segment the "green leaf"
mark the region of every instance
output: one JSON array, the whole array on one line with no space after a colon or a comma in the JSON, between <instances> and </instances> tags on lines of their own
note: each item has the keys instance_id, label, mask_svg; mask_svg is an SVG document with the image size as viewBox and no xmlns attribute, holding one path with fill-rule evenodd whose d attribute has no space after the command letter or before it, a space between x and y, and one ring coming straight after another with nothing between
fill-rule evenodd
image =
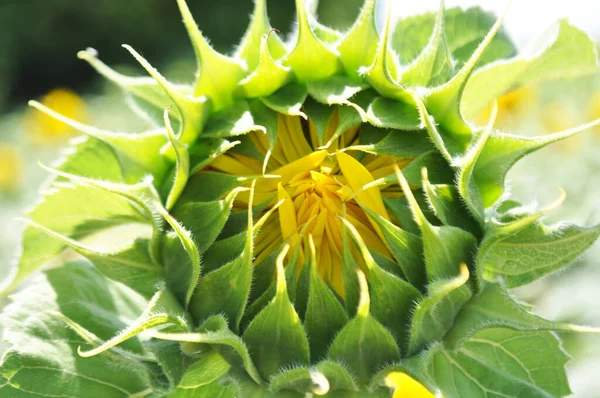
<instances>
[{"instance_id":1,"label":"green leaf","mask_svg":"<svg viewBox=\"0 0 600 398\"><path fill-rule=\"evenodd\" d=\"M55 232L76 240L108 228L131 222L145 222L136 208L127 200L98 188L59 182L51 185L42 195L42 199L28 214L31 220ZM4 295L29 275L56 256L65 248L64 244L43 232L33 227L27 227L23 233L22 248L22 254L16 266L0 288L0 295Z\"/></svg>"},{"instance_id":2,"label":"green leaf","mask_svg":"<svg viewBox=\"0 0 600 398\"><path fill-rule=\"evenodd\" d=\"M345 150L353 149L375 154L380 155L387 155L402 158L415 158L435 149L428 137L420 132L416 131L407 131L391 130L384 138L373 143L352 146ZM365 130L377 129L377 127L369 125L365 125L361 127L361 135L365 134Z\"/></svg>"},{"instance_id":3,"label":"green leaf","mask_svg":"<svg viewBox=\"0 0 600 398\"><path fill-rule=\"evenodd\" d=\"M220 240L215 241L203 254L203 269L207 273L217 269L230 262L237 257L240 256L244 249L246 238L246 232L243 232L236 235ZM253 291L258 288L255 285Z\"/></svg>"},{"instance_id":4,"label":"green leaf","mask_svg":"<svg viewBox=\"0 0 600 398\"><path fill-rule=\"evenodd\" d=\"M461 267L461 275L451 280L441 280L433 283L428 286L428 296L418 303L414 311L411 324L409 345L408 348L409 355L413 355L425 346L441 339L452 325L456 316L465 303L471 298L472 294L467 284L469 277L468 269L464 263Z\"/></svg>"},{"instance_id":5,"label":"green leaf","mask_svg":"<svg viewBox=\"0 0 600 398\"><path fill-rule=\"evenodd\" d=\"M224 314L230 322L230 326L233 330L237 331L248 300L252 280L253 266L253 234L247 232L243 252L230 262L217 269L202 276L196 285L194 284L195 291L189 310L197 322L211 315ZM247 214L247 231L252 231L252 213ZM252 199L250 199L250 208L252 205Z\"/></svg>"},{"instance_id":6,"label":"green leaf","mask_svg":"<svg viewBox=\"0 0 600 398\"><path fill-rule=\"evenodd\" d=\"M518 57L490 64L474 73L465 88L463 99L463 110L468 119L475 117L496 98L509 91L525 85L529 85L552 79L574 77L598 72L598 58L596 44L589 35L569 24L565 18L544 35L536 41L534 46L526 53Z\"/></svg>"},{"instance_id":7,"label":"green leaf","mask_svg":"<svg viewBox=\"0 0 600 398\"><path fill-rule=\"evenodd\" d=\"M409 104L414 103L411 94L404 85L398 83L399 67L398 62L394 54L389 45L390 33L390 25L391 13L387 12L385 15L385 20L382 32L377 43L377 50L372 64L360 71L366 81L380 94L386 97Z\"/></svg>"},{"instance_id":8,"label":"green leaf","mask_svg":"<svg viewBox=\"0 0 600 398\"><path fill-rule=\"evenodd\" d=\"M401 83L408 86L436 87L442 84L448 80L453 74L454 68L452 57L448 45L445 33L445 25L444 27L445 14L444 5L442 1L434 26L429 43L424 47L419 56L404 69L401 76Z\"/></svg>"},{"instance_id":9,"label":"green leaf","mask_svg":"<svg viewBox=\"0 0 600 398\"><path fill-rule=\"evenodd\" d=\"M387 363L391 363L400 359L400 351L392 335L374 318L370 314L370 301L366 277L359 270L360 300L356 316L337 335L329 351L328 355L331 360L342 363L355 374L360 385L366 385L378 368Z\"/></svg>"},{"instance_id":10,"label":"green leaf","mask_svg":"<svg viewBox=\"0 0 600 398\"><path fill-rule=\"evenodd\" d=\"M265 105L262 101L254 99L248 101L254 119L256 123L264 128L263 131L265 131L269 141L268 156L260 155L259 159L267 162L275 147L277 140L277 135L279 126L278 113ZM266 166L266 162L262 164Z\"/></svg>"},{"instance_id":11,"label":"green leaf","mask_svg":"<svg viewBox=\"0 0 600 398\"><path fill-rule=\"evenodd\" d=\"M517 287L529 283L546 275L557 272L566 267L579 257L583 252L595 242L600 235L600 226L585 228L572 225L560 225L553 228L538 222L521 231L493 243L479 253L477 267L482 269L482 273L485 279L491 281L501 278L510 287Z\"/></svg>"},{"instance_id":12,"label":"green leaf","mask_svg":"<svg viewBox=\"0 0 600 398\"><path fill-rule=\"evenodd\" d=\"M499 17L484 39L464 65L452 79L437 88L429 90L423 97L423 104L419 98L415 99L420 111L421 116L438 148L450 162L452 156L464 154L474 138L472 128L462 115L461 107L464 89L481 57L499 30L507 10Z\"/></svg>"},{"instance_id":13,"label":"green leaf","mask_svg":"<svg viewBox=\"0 0 600 398\"><path fill-rule=\"evenodd\" d=\"M482 233L481 228L465 207L460 197L457 189L454 185L444 184L430 184L426 171L423 171L423 188L426 193L428 201L434 211L436 216L441 220L444 225L457 227L472 233L475 237L480 237Z\"/></svg>"},{"instance_id":14,"label":"green leaf","mask_svg":"<svg viewBox=\"0 0 600 398\"><path fill-rule=\"evenodd\" d=\"M144 306L144 300L128 289L105 278L87 264L73 263L46 272L38 277L26 288L13 296L13 303L6 307L0 319L4 328L4 339L12 345L2 359L0 367L0 395L9 397L58 396L102 398L107 397L127 397L134 394L147 395L160 393L155 386L151 373L156 370L150 362L143 363L138 359L145 353L136 338L123 345L123 349L91 358L81 358L77 352L78 347L88 347L88 342L69 328L65 328L63 320L49 313L62 311L65 315L83 325L101 338L108 338L125 326L121 319L134 318L139 315L139 308Z\"/></svg>"},{"instance_id":15,"label":"green leaf","mask_svg":"<svg viewBox=\"0 0 600 398\"><path fill-rule=\"evenodd\" d=\"M178 388L168 395L171 398L196 398L200 397L223 398L236 398L236 387L232 384L222 384L216 381L212 383L193 388Z\"/></svg>"},{"instance_id":16,"label":"green leaf","mask_svg":"<svg viewBox=\"0 0 600 398\"><path fill-rule=\"evenodd\" d=\"M342 305L318 273L314 243L310 235L309 240L311 252L310 259L310 286L308 298L308 303L304 320L304 327L309 341L312 361L316 361L325 356L328 348L337 333L348 321L348 317Z\"/></svg>"},{"instance_id":17,"label":"green leaf","mask_svg":"<svg viewBox=\"0 0 600 398\"><path fill-rule=\"evenodd\" d=\"M424 286L425 279L425 271L423 255L423 244L420 237L402 229L370 209L363 207L369 216L378 226L383 234L396 262L401 269L403 274L406 278L413 286L418 287Z\"/></svg>"},{"instance_id":18,"label":"green leaf","mask_svg":"<svg viewBox=\"0 0 600 398\"><path fill-rule=\"evenodd\" d=\"M263 382L251 358L245 343L241 338L229 330L226 320L220 314L207 319L199 328L200 332L194 333L151 332L151 334L154 338L185 343L207 344L211 346L230 363L236 365L242 365L248 374L256 384L262 384Z\"/></svg>"},{"instance_id":19,"label":"green leaf","mask_svg":"<svg viewBox=\"0 0 600 398\"><path fill-rule=\"evenodd\" d=\"M563 397L571 394L568 384L564 366L569 358L563 350L556 336L548 332L524 332L501 328L494 328L478 332L471 338L456 352L446 351L439 347L434 348L429 355L429 371L446 396L450 398L467 396L476 397Z\"/></svg>"},{"instance_id":20,"label":"green leaf","mask_svg":"<svg viewBox=\"0 0 600 398\"><path fill-rule=\"evenodd\" d=\"M483 228L485 221L485 207L481 192L474 178L474 171L492 131L498 112L498 105L495 103L489 120L485 128L479 135L477 140L471 146L465 156L456 161L456 165L459 169L457 177L457 187L460 194L470 212ZM426 179L426 172L423 177Z\"/></svg>"},{"instance_id":21,"label":"green leaf","mask_svg":"<svg viewBox=\"0 0 600 398\"><path fill-rule=\"evenodd\" d=\"M485 37L494 24L496 17L492 13L484 11L479 7L472 7L465 10L458 7L445 10L444 23L444 29L448 48L459 67L466 62ZM405 18L398 21L395 27L391 43L393 48L398 54L402 63L407 64L415 59L427 45L433 33L436 21L436 13L431 12ZM501 30L494 38L480 60L478 65L482 66L492 61L513 56L516 52L516 48L508 36Z\"/></svg>"},{"instance_id":22,"label":"green leaf","mask_svg":"<svg viewBox=\"0 0 600 398\"><path fill-rule=\"evenodd\" d=\"M301 110L303 104L308 94L306 86L298 83L290 83L277 91L268 97L261 98L261 100L266 106L279 113L292 116L300 116L306 119L306 115Z\"/></svg>"},{"instance_id":23,"label":"green leaf","mask_svg":"<svg viewBox=\"0 0 600 398\"><path fill-rule=\"evenodd\" d=\"M339 390L348 392L349 391L358 391L358 387L346 367L332 361L326 360L320 362L316 365L316 369L325 376L328 381L330 391L334 391Z\"/></svg>"},{"instance_id":24,"label":"green leaf","mask_svg":"<svg viewBox=\"0 0 600 398\"><path fill-rule=\"evenodd\" d=\"M422 172L423 168L428 169L428 177L431 182L435 184L451 184L454 180L454 172L443 157L436 151L432 151L422 154L401 170L410 184L420 185L422 178ZM395 174L388 177L392 181L397 181Z\"/></svg>"},{"instance_id":25,"label":"green leaf","mask_svg":"<svg viewBox=\"0 0 600 398\"><path fill-rule=\"evenodd\" d=\"M205 171L201 171L191 176L178 202L178 208L189 202L212 202L217 201L235 188L244 183L239 177L217 172Z\"/></svg>"},{"instance_id":26,"label":"green leaf","mask_svg":"<svg viewBox=\"0 0 600 398\"><path fill-rule=\"evenodd\" d=\"M420 292L412 285L406 281L384 270L375 262L366 245L355 228L345 219L343 221L344 225L349 232L360 251L369 273L369 277L368 282L372 295L370 307L374 318L384 326L389 329L396 341L401 342L406 340L407 336L406 324L410 318L412 309L415 302L421 298Z\"/></svg>"},{"instance_id":27,"label":"green leaf","mask_svg":"<svg viewBox=\"0 0 600 398\"><path fill-rule=\"evenodd\" d=\"M212 350L203 354L187 368L177 388L189 389L193 389L210 384L225 375L232 366L220 356L216 351Z\"/></svg>"},{"instance_id":28,"label":"green leaf","mask_svg":"<svg viewBox=\"0 0 600 398\"><path fill-rule=\"evenodd\" d=\"M173 101L157 81L149 77L134 77L122 75L109 67L97 58L97 53L95 49L88 48L87 50L78 52L77 57L87 62L99 73L104 77L120 87L125 91L162 112L163 110L171 105ZM191 93L191 89L186 86L176 86L177 91L187 94ZM175 111L172 116L180 117Z\"/></svg>"},{"instance_id":29,"label":"green leaf","mask_svg":"<svg viewBox=\"0 0 600 398\"><path fill-rule=\"evenodd\" d=\"M589 328L555 322L543 319L531 313L511 297L504 287L498 284L488 283L464 305L461 311L456 318L454 324L445 337L445 342L452 348L458 347L479 330L497 327L506 327L517 330L526 331L534 331L538 330L592 333L598 333L596 330Z\"/></svg>"},{"instance_id":30,"label":"green leaf","mask_svg":"<svg viewBox=\"0 0 600 398\"><path fill-rule=\"evenodd\" d=\"M310 360L310 351L307 338L299 318L292 305L288 296L283 265L284 258L290 246L285 245L277 260L277 285L275 298L256 316L248 326L243 337L256 361L258 370L264 378L268 379L278 373L281 369L295 365L308 365Z\"/></svg>"},{"instance_id":31,"label":"green leaf","mask_svg":"<svg viewBox=\"0 0 600 398\"><path fill-rule=\"evenodd\" d=\"M313 123L316 130L319 145L324 145L324 139L327 128L336 112L336 107L319 102L309 95L303 105L303 112L308 116L309 121Z\"/></svg>"},{"instance_id":32,"label":"green leaf","mask_svg":"<svg viewBox=\"0 0 600 398\"><path fill-rule=\"evenodd\" d=\"M501 197L504 191L506 174L518 160L531 153L543 148L548 145L568 138L600 124L600 119L592 122L563 131L536 137L522 137L499 133L492 134L487 141L473 168L472 178L477 185L485 208L489 207Z\"/></svg>"},{"instance_id":33,"label":"green leaf","mask_svg":"<svg viewBox=\"0 0 600 398\"><path fill-rule=\"evenodd\" d=\"M401 130L415 131L421 129L421 124L418 111L413 104L382 97L376 97L369 105L366 110L368 121L376 126Z\"/></svg>"},{"instance_id":34,"label":"green leaf","mask_svg":"<svg viewBox=\"0 0 600 398\"><path fill-rule=\"evenodd\" d=\"M167 141L163 131L157 130L138 134L110 132L72 120L35 101L30 101L29 105L44 113L57 121L65 124L89 137L97 139L107 144L112 148L122 170L122 175L126 183L137 183L146 174L151 173L158 181L162 180L168 169L168 164L164 158L157 155Z\"/></svg>"},{"instance_id":35,"label":"green leaf","mask_svg":"<svg viewBox=\"0 0 600 398\"><path fill-rule=\"evenodd\" d=\"M230 212L234 201L238 193L246 188L235 188L229 192L225 199L216 201L202 202L197 201L189 202L175 208L172 216L181 223L191 234L197 246L200 253L204 253L215 241L229 217Z\"/></svg>"},{"instance_id":36,"label":"green leaf","mask_svg":"<svg viewBox=\"0 0 600 398\"><path fill-rule=\"evenodd\" d=\"M170 324L172 329L179 331L186 331L189 327L189 317L176 299L169 291L163 283L149 302L144 311L137 319L113 337L94 348L86 351L78 350L79 355L83 357L92 357L102 353L134 337L148 329L163 325ZM89 336L89 332L75 321L61 314L59 315L67 324L70 327L83 337Z\"/></svg>"},{"instance_id":37,"label":"green leaf","mask_svg":"<svg viewBox=\"0 0 600 398\"><path fill-rule=\"evenodd\" d=\"M358 82L343 76L332 76L326 80L314 81L307 84L309 95L321 103L330 105L337 104L348 104L351 97L368 87L368 86L363 83Z\"/></svg>"},{"instance_id":38,"label":"green leaf","mask_svg":"<svg viewBox=\"0 0 600 398\"><path fill-rule=\"evenodd\" d=\"M186 308L189 304L201 272L200 255L198 248L193 240L190 232L183 226L163 207L161 203L155 200L155 206L158 212L167 222L172 228L187 256L186 260L190 262L190 270L191 270L189 278L183 280L188 283L183 284L185 294L183 297L183 302ZM163 256L167 255L173 247L178 247L171 245L165 245ZM169 275L169 280L172 278Z\"/></svg>"},{"instance_id":39,"label":"green leaf","mask_svg":"<svg viewBox=\"0 0 600 398\"><path fill-rule=\"evenodd\" d=\"M266 133L266 128L255 123L250 107L247 101L241 100L234 103L228 108L212 114L208 120L202 133L202 137L229 137L246 134L252 131L262 131Z\"/></svg>"},{"instance_id":40,"label":"green leaf","mask_svg":"<svg viewBox=\"0 0 600 398\"><path fill-rule=\"evenodd\" d=\"M145 344L148 349L154 356L162 371L168 380L170 388L174 389L179 383L184 374L186 369L190 362L190 358L183 354L180 343L161 340L151 338L146 341Z\"/></svg>"},{"instance_id":41,"label":"green leaf","mask_svg":"<svg viewBox=\"0 0 600 398\"><path fill-rule=\"evenodd\" d=\"M94 266L107 277L115 281L120 282L147 298L151 297L156 290L156 285L165 279L164 269L151 259L149 249L149 240L139 239L110 251L97 251L65 236L57 233L36 223L29 221L30 225L55 239L91 261Z\"/></svg>"},{"instance_id":42,"label":"green leaf","mask_svg":"<svg viewBox=\"0 0 600 398\"><path fill-rule=\"evenodd\" d=\"M467 232L459 228L448 226L444 226L438 227L431 224L426 218L415 199L408 183L398 168L397 170L397 177L409 203L415 219L421 230L422 236L426 269L429 281L436 281L437 279L452 278L459 275L459 265L463 263L468 264L472 263L471 259L477 246L477 242L474 236Z\"/></svg>"},{"instance_id":43,"label":"green leaf","mask_svg":"<svg viewBox=\"0 0 600 398\"><path fill-rule=\"evenodd\" d=\"M139 214L143 217L145 222L152 224L152 236L148 243L148 249L151 263L158 264L160 253L160 241L162 237L163 225L162 221L156 209L150 202L159 196L152 184L152 177L147 177L139 183L131 185L110 182L78 176L54 169L48 167L40 164L40 166L46 170L51 172L59 177L72 181L84 186L89 186L100 189L106 192L127 200L136 208Z\"/></svg>"},{"instance_id":44,"label":"green leaf","mask_svg":"<svg viewBox=\"0 0 600 398\"><path fill-rule=\"evenodd\" d=\"M275 393L282 391L289 390L296 391L300 393L320 395L325 395L329 390L329 382L323 375L316 371L303 367L298 367L291 369L282 371L271 379L269 385L269 390Z\"/></svg>"},{"instance_id":45,"label":"green leaf","mask_svg":"<svg viewBox=\"0 0 600 398\"><path fill-rule=\"evenodd\" d=\"M357 272L360 268L350 249L351 245L348 235L348 231L347 228L343 228L342 233L342 267L344 286L344 303L346 311L350 317L354 317L356 314L360 297L360 288L357 276Z\"/></svg>"},{"instance_id":46,"label":"green leaf","mask_svg":"<svg viewBox=\"0 0 600 398\"><path fill-rule=\"evenodd\" d=\"M126 44L122 45L151 76L156 81L169 97L176 106L180 114L180 132L178 138L183 144L188 145L196 141L213 103L205 96L197 96L187 95L187 88L184 93L174 86L163 76L143 57L130 46ZM166 145L160 152L173 161L175 157L170 145Z\"/></svg>"},{"instance_id":47,"label":"green leaf","mask_svg":"<svg viewBox=\"0 0 600 398\"><path fill-rule=\"evenodd\" d=\"M168 110L167 108L164 113L164 119L168 137L176 157L176 168L175 177L166 202L166 209L169 210L173 207L183 191L188 181L190 174L190 156L186 146L181 143L175 136L169 119Z\"/></svg>"}]
</instances>

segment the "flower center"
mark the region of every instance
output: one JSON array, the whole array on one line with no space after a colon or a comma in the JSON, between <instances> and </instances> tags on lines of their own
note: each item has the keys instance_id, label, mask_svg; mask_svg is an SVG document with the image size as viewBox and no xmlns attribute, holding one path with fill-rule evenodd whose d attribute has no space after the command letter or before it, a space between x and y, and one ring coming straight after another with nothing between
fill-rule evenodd
<instances>
[{"instance_id":1,"label":"flower center","mask_svg":"<svg viewBox=\"0 0 600 398\"><path fill-rule=\"evenodd\" d=\"M256 180L254 191L255 204L267 210L278 204L277 212L267 220L256 238L255 251L255 265L259 264L285 243L290 243L289 261L296 248L299 273L310 251L309 235L315 243L315 254L319 275L333 287L338 295L344 296L342 261L345 249L362 265L362 258L353 244L344 249L344 229L342 218L348 220L356 229L370 250L384 257L392 258L384 237L372 217L374 215L390 220L383 197L392 198L400 194L398 186L371 184L376 180L392 174L394 164L406 165L407 161L387 156L376 156L349 149L359 143L359 127L339 132L339 117L335 111L320 140L315 125L309 120L304 126L300 117L279 115L277 142L272 151L264 134L258 132L247 135L250 143L263 155L262 159L238 152L231 152L219 157L211 166L215 170L236 175L254 176L262 175L264 165L266 178ZM248 205L249 193L240 193L234 205L244 208ZM264 159L270 155L265 166Z\"/></svg>"}]
</instances>

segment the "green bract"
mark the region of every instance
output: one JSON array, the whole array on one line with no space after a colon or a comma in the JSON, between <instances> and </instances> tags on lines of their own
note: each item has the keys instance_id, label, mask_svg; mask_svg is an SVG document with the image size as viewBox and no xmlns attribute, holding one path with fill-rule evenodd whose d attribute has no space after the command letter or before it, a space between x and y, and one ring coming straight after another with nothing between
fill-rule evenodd
<instances>
[{"instance_id":1,"label":"green bract","mask_svg":"<svg viewBox=\"0 0 600 398\"><path fill-rule=\"evenodd\" d=\"M171 84L130 46L124 46L151 77L125 77L102 63L91 49L78 55L134 98L138 109L148 113L160 127L140 134L109 132L69 120L38 103L31 105L81 131L86 138L76 141L56 169L45 167L56 176L30 213L18 266L1 290L6 293L53 258L66 262L41 274L16 295L1 317L5 340L12 344L0 367L0 395L9 397L49 396L82 397L299 397L311 394L338 397L387 397L420 397L562 397L570 394L564 367L567 358L554 331L595 332L588 328L543 320L509 295L509 290L565 268L600 236L600 227L544 226L542 219L558 202L536 211L509 198L505 188L505 175L523 156L596 125L600 121L536 138L510 135L494 129L494 99L519 87L549 79L598 72L597 48L587 35L562 20L530 54L516 55L514 47L493 17L477 8L427 14L377 26L374 0L367 0L355 24L345 34L319 24L301 0L297 0L298 28L290 43L284 43L268 23L265 0L257 0L249 29L232 57L216 53L198 29L184 1L177 0L198 60L198 75L192 85ZM117 235L125 224L137 233L115 247L97 249L98 233ZM84 257L68 263L61 254L67 247ZM492 107L486 126L474 124L475 117Z\"/></svg>"}]
</instances>

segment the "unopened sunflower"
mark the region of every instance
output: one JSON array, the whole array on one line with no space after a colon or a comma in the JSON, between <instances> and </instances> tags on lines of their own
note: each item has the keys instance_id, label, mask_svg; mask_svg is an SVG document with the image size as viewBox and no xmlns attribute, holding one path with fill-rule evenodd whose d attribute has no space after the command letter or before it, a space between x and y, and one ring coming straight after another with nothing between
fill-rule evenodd
<instances>
[{"instance_id":1,"label":"unopened sunflower","mask_svg":"<svg viewBox=\"0 0 600 398\"><path fill-rule=\"evenodd\" d=\"M285 44L268 23L265 0L257 0L250 27L233 56L216 53L199 30L183 0L177 1L198 60L198 73L192 85L171 84L134 49L124 46L151 76L131 77L119 74L101 62L92 49L78 55L137 99L137 109L164 112L157 129L136 134L109 132L70 120L40 103L30 105L83 133L56 168L44 167L57 176L30 214L19 262L3 291L9 290L68 247L84 258L46 271L15 296L2 317L6 340L11 344L0 369L0 393L7 396L132 397L428 397L562 397L570 394L564 366L568 359L555 332L595 332L589 328L543 320L509 295L509 290L565 268L598 238L600 227L546 226L541 219L563 199L538 209L510 198L504 185L507 172L521 157L600 123L527 139L495 130L496 107L482 126L469 122L506 92L550 78L598 71L595 44L583 33L562 20L539 49L513 58L514 47L500 29L502 18L494 22L479 9L460 10L404 19L392 26L388 10L381 28L376 25L375 0L366 0L358 19L347 33L321 26L302 0L297 0L298 33ZM140 233L110 250L96 249L92 237L124 224L136 224ZM424 31L427 36L419 48L410 48ZM405 63L400 55L417 54Z\"/></svg>"}]
</instances>

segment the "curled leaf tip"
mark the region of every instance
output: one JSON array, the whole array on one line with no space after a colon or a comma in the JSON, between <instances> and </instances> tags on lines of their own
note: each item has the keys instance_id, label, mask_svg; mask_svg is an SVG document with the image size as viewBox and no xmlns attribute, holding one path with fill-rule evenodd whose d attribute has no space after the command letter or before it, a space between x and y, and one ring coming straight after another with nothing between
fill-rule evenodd
<instances>
[{"instance_id":1,"label":"curled leaf tip","mask_svg":"<svg viewBox=\"0 0 600 398\"><path fill-rule=\"evenodd\" d=\"M364 318L368 317L370 310L370 298L368 285L366 277L363 271L357 269L356 271L359 284L360 291L359 302L357 311L357 315L359 315Z\"/></svg>"},{"instance_id":2,"label":"curled leaf tip","mask_svg":"<svg viewBox=\"0 0 600 398\"><path fill-rule=\"evenodd\" d=\"M321 373L312 369L310 373L313 384L312 388L312 392L317 395L320 396L326 395L330 389L330 385L328 379Z\"/></svg>"}]
</instances>

